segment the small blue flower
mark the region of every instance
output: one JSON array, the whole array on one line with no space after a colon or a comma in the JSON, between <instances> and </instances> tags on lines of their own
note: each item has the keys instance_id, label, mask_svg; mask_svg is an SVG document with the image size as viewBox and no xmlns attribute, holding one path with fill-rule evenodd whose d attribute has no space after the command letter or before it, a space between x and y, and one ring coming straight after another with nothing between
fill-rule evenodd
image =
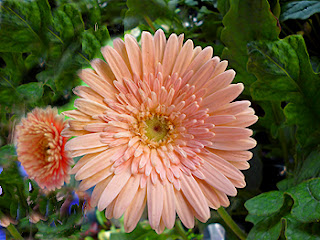
<instances>
[{"instance_id":1,"label":"small blue flower","mask_svg":"<svg viewBox=\"0 0 320 240\"><path fill-rule=\"evenodd\" d=\"M50 227L56 227L56 225L53 219L50 225Z\"/></svg>"},{"instance_id":2,"label":"small blue flower","mask_svg":"<svg viewBox=\"0 0 320 240\"><path fill-rule=\"evenodd\" d=\"M3 227L1 225L0 227L0 240L6 240L6 234Z\"/></svg>"},{"instance_id":3,"label":"small blue flower","mask_svg":"<svg viewBox=\"0 0 320 240\"><path fill-rule=\"evenodd\" d=\"M28 176L28 175L24 168L21 164L21 162L17 162L18 168L20 173L22 177L24 177Z\"/></svg>"},{"instance_id":4,"label":"small blue flower","mask_svg":"<svg viewBox=\"0 0 320 240\"><path fill-rule=\"evenodd\" d=\"M73 191L72 194L73 199L70 204L68 209L68 213L71 214L72 208L72 206L77 205L79 208L79 198L77 194Z\"/></svg>"}]
</instances>

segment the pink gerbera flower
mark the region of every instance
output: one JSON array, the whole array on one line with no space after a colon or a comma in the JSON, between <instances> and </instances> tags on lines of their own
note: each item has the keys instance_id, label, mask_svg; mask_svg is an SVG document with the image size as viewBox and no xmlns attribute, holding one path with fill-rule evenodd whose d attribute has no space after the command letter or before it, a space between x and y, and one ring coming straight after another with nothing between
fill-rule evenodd
<instances>
[{"instance_id":1,"label":"pink gerbera flower","mask_svg":"<svg viewBox=\"0 0 320 240\"><path fill-rule=\"evenodd\" d=\"M35 180L42 189L54 190L56 188L60 188L64 183L69 181L70 177L68 173L73 162L72 158L68 157L64 147L68 138L61 136L61 132L66 124L63 116L59 116L56 108L47 107L46 109L35 108L31 113L28 113L27 117L22 119L20 124L16 127L17 152L18 158L30 178Z\"/></svg>"},{"instance_id":2,"label":"pink gerbera flower","mask_svg":"<svg viewBox=\"0 0 320 240\"><path fill-rule=\"evenodd\" d=\"M113 42L114 48L109 46L102 48L102 53L107 63L99 59L92 60L92 69L81 70L80 77L88 86L78 86L74 91L80 98L75 101L76 110L68 111L63 114L74 119L69 121L69 127L64 130L65 136L78 136L66 143L66 148L71 151L73 157L84 155L72 170L77 180L81 180L80 191L95 186L90 204L97 205L100 211L104 209L107 218L120 218L124 213L124 225L127 232L132 231L138 222L146 205L148 209L148 215L150 226L159 233L174 226L176 212L187 229L194 227L194 217L205 223L210 216L209 207L216 209L230 204L227 195L234 197L237 193L236 187L243 188L246 184L241 170L249 168L247 161L253 156L248 150L256 145L255 139L250 138L253 132L246 127L258 121L248 101L231 102L243 91L243 83L231 84L236 72L232 70L225 71L228 61L222 61L217 57L212 58L213 48L194 47L192 40L187 40L183 45L183 36L171 35L167 41L162 30L158 30L153 37L149 32L143 32L141 38L141 48L133 36L126 35L124 41L117 39Z\"/></svg>"}]
</instances>

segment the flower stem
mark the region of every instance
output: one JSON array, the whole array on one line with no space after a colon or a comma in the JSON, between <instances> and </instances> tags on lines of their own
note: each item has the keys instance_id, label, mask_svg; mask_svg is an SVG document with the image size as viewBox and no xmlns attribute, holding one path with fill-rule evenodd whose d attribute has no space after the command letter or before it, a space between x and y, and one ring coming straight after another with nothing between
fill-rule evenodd
<instances>
[{"instance_id":1,"label":"flower stem","mask_svg":"<svg viewBox=\"0 0 320 240\"><path fill-rule=\"evenodd\" d=\"M151 19L147 16L145 14L144 18L150 27L155 33L156 29L153 24Z\"/></svg>"},{"instance_id":2,"label":"flower stem","mask_svg":"<svg viewBox=\"0 0 320 240\"><path fill-rule=\"evenodd\" d=\"M7 228L7 229L14 239L23 240L23 238L13 224L10 224Z\"/></svg>"},{"instance_id":3,"label":"flower stem","mask_svg":"<svg viewBox=\"0 0 320 240\"><path fill-rule=\"evenodd\" d=\"M183 240L188 240L188 238L184 229L181 223L181 221L176 221L175 228L176 232L180 235Z\"/></svg>"},{"instance_id":4,"label":"flower stem","mask_svg":"<svg viewBox=\"0 0 320 240\"><path fill-rule=\"evenodd\" d=\"M220 207L217 211L220 216L229 227L241 240L245 240L247 236L246 235L233 220L231 217L223 207Z\"/></svg>"}]
</instances>

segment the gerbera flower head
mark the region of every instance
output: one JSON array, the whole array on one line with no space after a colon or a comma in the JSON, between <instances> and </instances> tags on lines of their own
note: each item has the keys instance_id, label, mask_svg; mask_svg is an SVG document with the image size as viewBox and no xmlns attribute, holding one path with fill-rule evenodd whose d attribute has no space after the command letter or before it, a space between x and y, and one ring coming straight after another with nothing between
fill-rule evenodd
<instances>
[{"instance_id":1,"label":"gerbera flower head","mask_svg":"<svg viewBox=\"0 0 320 240\"><path fill-rule=\"evenodd\" d=\"M172 228L175 222L176 212L187 229L194 227L194 217L204 222L210 217L209 207L216 209L230 204L227 195L235 196L237 192L236 187L244 187L246 183L240 170L249 168L247 161L253 156L248 150L256 145L255 139L250 138L253 132L246 127L258 121L248 101L239 101L231 103L243 90L243 83L231 84L236 72L226 69L228 61L222 61L217 57L212 57L213 51L212 47L194 47L192 40L187 40L183 45L183 35L172 34L167 41L162 30L158 30L153 37L149 32L142 32L141 47L132 35L125 35L124 41L117 39L113 41L113 47L107 46L101 49L106 62L97 58L91 62L93 69L85 69L80 72L80 78L89 86L79 86L73 90L80 98L75 101L76 110L68 111L63 114L75 119L69 121L69 126L62 132L67 136L78 136L66 143L66 148L71 151L74 157L84 155L72 170L77 180L81 180L80 191L95 186L90 203L97 206L100 211L104 209L107 218L118 218L124 214L124 225L127 232L133 231L147 204L149 223L159 234L165 227Z\"/></svg>"},{"instance_id":2,"label":"gerbera flower head","mask_svg":"<svg viewBox=\"0 0 320 240\"><path fill-rule=\"evenodd\" d=\"M65 150L65 145L68 138L61 136L61 133L66 124L62 115L58 115L57 109L49 106L45 109L35 108L32 112L28 113L27 117L22 119L20 124L16 128L17 155L19 160L30 178L35 180L39 186L43 189L53 190L62 186L64 182L68 182L70 178L69 173L70 167L73 162L72 158L70 158Z\"/></svg>"}]
</instances>

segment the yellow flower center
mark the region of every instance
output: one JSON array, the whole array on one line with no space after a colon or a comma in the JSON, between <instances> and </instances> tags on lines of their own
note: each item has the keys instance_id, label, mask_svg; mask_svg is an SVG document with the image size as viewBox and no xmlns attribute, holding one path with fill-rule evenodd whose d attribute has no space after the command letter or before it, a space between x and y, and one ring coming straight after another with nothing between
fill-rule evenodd
<instances>
[{"instance_id":1,"label":"yellow flower center","mask_svg":"<svg viewBox=\"0 0 320 240\"><path fill-rule=\"evenodd\" d=\"M153 117L148 119L147 118L144 122L145 126L145 135L148 139L157 142L161 142L159 141L164 140L170 130L168 125L168 121L162 117L156 116Z\"/></svg>"},{"instance_id":2,"label":"yellow flower center","mask_svg":"<svg viewBox=\"0 0 320 240\"><path fill-rule=\"evenodd\" d=\"M170 122L166 116L158 115L149 113L147 116L140 116L139 121L139 122L136 129L137 129L136 133L141 137L144 143L151 147L155 148L167 142L168 142L172 141L172 137L173 131L174 128L172 123Z\"/></svg>"}]
</instances>

